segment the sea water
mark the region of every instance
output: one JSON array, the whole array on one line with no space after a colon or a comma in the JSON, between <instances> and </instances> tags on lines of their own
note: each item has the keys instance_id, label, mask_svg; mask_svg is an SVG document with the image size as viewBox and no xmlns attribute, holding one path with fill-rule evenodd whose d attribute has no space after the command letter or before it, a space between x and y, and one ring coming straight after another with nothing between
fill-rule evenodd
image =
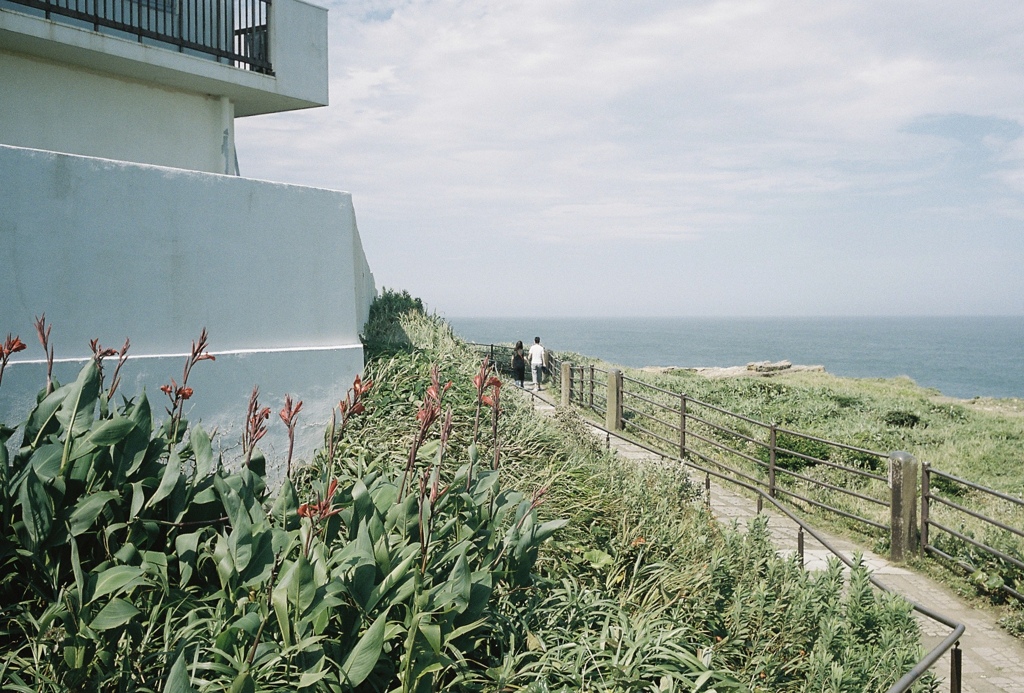
<instances>
[{"instance_id":1,"label":"sea water","mask_svg":"<svg viewBox=\"0 0 1024 693\"><path fill-rule=\"evenodd\" d=\"M448 318L457 334L470 341L484 343L508 343L521 339L528 348L536 335L548 349L586 354L628 367L657 366L699 367L744 365L754 361L786 361L803 365L821 365L832 374L850 377L910 377L919 384L953 397L1024 397L1024 316L1006 317L921 317L655 318Z\"/></svg>"}]
</instances>

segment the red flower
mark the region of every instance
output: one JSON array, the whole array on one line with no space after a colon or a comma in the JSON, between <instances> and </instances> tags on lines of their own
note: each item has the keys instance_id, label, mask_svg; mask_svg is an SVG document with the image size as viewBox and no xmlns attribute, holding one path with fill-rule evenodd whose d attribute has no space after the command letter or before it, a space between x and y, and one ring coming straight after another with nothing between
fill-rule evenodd
<instances>
[{"instance_id":1,"label":"red flower","mask_svg":"<svg viewBox=\"0 0 1024 693\"><path fill-rule=\"evenodd\" d=\"M168 395L171 395L172 391L172 387L169 385L164 385L159 388L163 392Z\"/></svg>"},{"instance_id":2,"label":"red flower","mask_svg":"<svg viewBox=\"0 0 1024 693\"><path fill-rule=\"evenodd\" d=\"M4 343L0 347L0 356L5 357L9 356L14 353L24 350L26 346L20 339L20 337L8 334Z\"/></svg>"},{"instance_id":3,"label":"red flower","mask_svg":"<svg viewBox=\"0 0 1024 693\"><path fill-rule=\"evenodd\" d=\"M177 389L177 395L180 399L185 400L190 399L194 392L192 388L187 387L183 387Z\"/></svg>"},{"instance_id":4,"label":"red flower","mask_svg":"<svg viewBox=\"0 0 1024 693\"><path fill-rule=\"evenodd\" d=\"M301 517L306 517L315 521L319 521L341 512L341 508L332 508L333 497L337 489L338 483L337 479L332 479L325 497L312 504L308 503L301 504L297 510L297 514Z\"/></svg>"},{"instance_id":5,"label":"red flower","mask_svg":"<svg viewBox=\"0 0 1024 693\"><path fill-rule=\"evenodd\" d=\"M368 392L371 388L373 384L372 380L362 381L359 375L357 375L354 380L352 389L357 398Z\"/></svg>"},{"instance_id":6,"label":"red flower","mask_svg":"<svg viewBox=\"0 0 1024 693\"><path fill-rule=\"evenodd\" d=\"M281 419L290 430L293 427L295 418L301 410L303 403L300 399L296 404L292 399L290 395L286 394L284 407L282 409L279 413Z\"/></svg>"}]
</instances>

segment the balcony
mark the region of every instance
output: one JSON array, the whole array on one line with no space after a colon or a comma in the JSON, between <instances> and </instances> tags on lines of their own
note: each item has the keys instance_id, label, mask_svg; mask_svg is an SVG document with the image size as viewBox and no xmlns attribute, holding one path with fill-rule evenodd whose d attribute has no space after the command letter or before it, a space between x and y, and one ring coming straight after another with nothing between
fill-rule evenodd
<instances>
[{"instance_id":1,"label":"balcony","mask_svg":"<svg viewBox=\"0 0 1024 693\"><path fill-rule=\"evenodd\" d=\"M133 39L142 43L173 48L180 52L208 58L242 69L268 75L274 74L270 60L269 42L270 0L2 0L0 6L14 7L21 6L29 12L52 20L89 28L95 31Z\"/></svg>"}]
</instances>

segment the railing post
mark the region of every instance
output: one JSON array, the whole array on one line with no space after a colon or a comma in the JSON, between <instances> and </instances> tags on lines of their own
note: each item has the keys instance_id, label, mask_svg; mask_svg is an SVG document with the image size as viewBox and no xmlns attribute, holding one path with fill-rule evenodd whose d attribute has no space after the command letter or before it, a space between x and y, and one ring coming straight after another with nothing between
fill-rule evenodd
<instances>
[{"instance_id":1,"label":"railing post","mask_svg":"<svg viewBox=\"0 0 1024 693\"><path fill-rule=\"evenodd\" d=\"M776 461L777 439L777 432L775 424L771 424L769 431L769 452L768 489L770 497L776 498Z\"/></svg>"},{"instance_id":2,"label":"railing post","mask_svg":"<svg viewBox=\"0 0 1024 693\"><path fill-rule=\"evenodd\" d=\"M799 556L801 567L805 566L805 545L804 529L802 525L798 525L797 546L797 551Z\"/></svg>"},{"instance_id":3,"label":"railing post","mask_svg":"<svg viewBox=\"0 0 1024 693\"><path fill-rule=\"evenodd\" d=\"M959 646L959 642L955 642L953 649L950 652L950 693L961 693L962 673L962 651Z\"/></svg>"},{"instance_id":4,"label":"railing post","mask_svg":"<svg viewBox=\"0 0 1024 693\"><path fill-rule=\"evenodd\" d=\"M589 390L588 405L589 409L593 410L594 404L594 384L595 368L592 363L589 367Z\"/></svg>"},{"instance_id":5,"label":"railing post","mask_svg":"<svg viewBox=\"0 0 1024 693\"><path fill-rule=\"evenodd\" d=\"M917 525L916 521L918 462L911 454L897 450L889 454L889 485L891 490L890 559L901 563L906 555L915 550Z\"/></svg>"},{"instance_id":6,"label":"railing post","mask_svg":"<svg viewBox=\"0 0 1024 693\"><path fill-rule=\"evenodd\" d=\"M572 399L572 389L573 383L572 368L572 364L562 360L560 369L561 387L561 404L564 408L570 406Z\"/></svg>"},{"instance_id":7,"label":"railing post","mask_svg":"<svg viewBox=\"0 0 1024 693\"><path fill-rule=\"evenodd\" d=\"M611 430L622 430L623 426L622 421L622 397L623 375L621 371L617 369L610 369L608 373L607 396L606 427Z\"/></svg>"},{"instance_id":8,"label":"railing post","mask_svg":"<svg viewBox=\"0 0 1024 693\"><path fill-rule=\"evenodd\" d=\"M928 533L930 490L930 464L927 462L922 462L921 487L921 506L920 529L920 543L919 550L922 555L925 553L928 546Z\"/></svg>"},{"instance_id":9,"label":"railing post","mask_svg":"<svg viewBox=\"0 0 1024 693\"><path fill-rule=\"evenodd\" d=\"M686 457L686 428L687 406L687 397L684 392L680 397L680 458Z\"/></svg>"}]
</instances>

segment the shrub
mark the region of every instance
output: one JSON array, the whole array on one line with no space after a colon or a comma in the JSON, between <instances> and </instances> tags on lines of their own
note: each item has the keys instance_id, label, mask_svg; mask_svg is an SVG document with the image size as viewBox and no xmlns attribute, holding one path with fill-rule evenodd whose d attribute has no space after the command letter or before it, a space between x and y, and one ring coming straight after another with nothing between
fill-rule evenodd
<instances>
[{"instance_id":1,"label":"shrub","mask_svg":"<svg viewBox=\"0 0 1024 693\"><path fill-rule=\"evenodd\" d=\"M832 450L830 446L819 441L795 435L779 432L776 437L776 467L796 472L816 465L816 460L828 460ZM758 457L767 465L770 460L770 449L766 446L758 446Z\"/></svg>"},{"instance_id":2,"label":"shrub","mask_svg":"<svg viewBox=\"0 0 1024 693\"><path fill-rule=\"evenodd\" d=\"M407 291L400 292L384 288L380 295L371 304L367 321L362 339L365 348L369 356L381 357L411 348L412 342L402 329L399 318L408 313L424 315L424 306L421 299L412 297Z\"/></svg>"},{"instance_id":3,"label":"shrub","mask_svg":"<svg viewBox=\"0 0 1024 693\"><path fill-rule=\"evenodd\" d=\"M910 411L897 409L888 411L883 415L883 421L889 426L904 428L912 428L918 425L921 421L920 416Z\"/></svg>"}]
</instances>

